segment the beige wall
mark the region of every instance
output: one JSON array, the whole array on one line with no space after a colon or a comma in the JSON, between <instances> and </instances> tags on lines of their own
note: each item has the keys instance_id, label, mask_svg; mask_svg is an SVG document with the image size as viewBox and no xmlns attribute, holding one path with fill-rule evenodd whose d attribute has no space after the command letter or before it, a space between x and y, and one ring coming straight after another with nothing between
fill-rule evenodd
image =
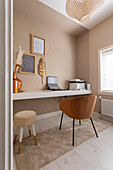
<instances>
[{"instance_id":1,"label":"beige wall","mask_svg":"<svg viewBox=\"0 0 113 170\"><path fill-rule=\"evenodd\" d=\"M97 95L98 93L98 49L102 48L106 46L108 46L112 44L113 44L113 16L110 17L95 27L89 31L89 80L92 84L93 93ZM100 104L99 99L96 106L96 111L100 111Z\"/></svg>"},{"instance_id":2,"label":"beige wall","mask_svg":"<svg viewBox=\"0 0 113 170\"><path fill-rule=\"evenodd\" d=\"M76 77L76 39L68 34L55 27L51 24L51 25L46 22L42 22L41 20L35 20L32 18L28 16L21 13L21 10L18 14L14 9L14 61L20 44L21 45L23 50L25 50L26 53L30 53L30 34L34 34L38 36L42 37L46 39L46 57L44 57L45 61L46 61L47 71L47 75L50 76L58 76L60 88L68 88L68 81L71 79ZM44 99L46 100L41 100L37 102L34 100L22 101L14 102L14 112L18 111L16 110L31 109L37 110L38 114L58 110L58 101L55 100L57 99ZM44 89L46 84L46 80L44 78L44 85L41 84L41 77L36 73L36 75L32 75L18 74L18 76L22 81L24 90L37 90ZM37 67L40 57L41 56L36 56L36 71L37 73ZM45 106L45 108L42 107Z\"/></svg>"},{"instance_id":3,"label":"beige wall","mask_svg":"<svg viewBox=\"0 0 113 170\"><path fill-rule=\"evenodd\" d=\"M76 68L77 66L77 77L86 81L87 83L89 80L89 31L88 31L84 33L78 37L77 38L77 60L76 64L77 62Z\"/></svg>"},{"instance_id":4,"label":"beige wall","mask_svg":"<svg viewBox=\"0 0 113 170\"><path fill-rule=\"evenodd\" d=\"M113 44L113 15L89 31L87 31L78 37L76 38L70 35L61 29L60 29L49 22L45 21L43 22L38 16L38 20L23 13L19 10L14 10L14 60L20 44L26 53L30 53L30 34L35 34L42 37L46 38L46 57L44 57L46 61L47 69L47 75L53 75L59 77L59 85L63 88L68 88L68 80L77 77L91 83L92 84L93 94L98 95L98 49L102 48L109 45ZM38 113L41 114L47 112L54 111L59 109L57 99L44 99L46 100L41 100L37 102L37 100L33 100L23 101L14 102L14 112L18 110L27 109L32 109L37 110L38 108ZM26 90L38 89L44 89L46 83L44 79L44 85L41 84L41 79L38 74L34 75L20 75L19 73L18 77L22 80L23 84L23 88ZM95 111L100 111L100 103L98 99ZM40 58L39 56L36 56L36 68L37 70L37 65ZM43 110L43 105L47 106ZM51 102L53 106L51 108ZM29 104L32 103L32 105Z\"/></svg>"},{"instance_id":5,"label":"beige wall","mask_svg":"<svg viewBox=\"0 0 113 170\"><path fill-rule=\"evenodd\" d=\"M79 77L84 79L90 82L92 85L93 94L96 95L98 95L98 50L105 47L110 45L113 44L113 16L110 17L95 27L83 34L78 37L77 40L77 77ZM98 98L97 103L95 109L95 111L100 112L100 102ZM107 96L103 96L105 99L105 97L109 98Z\"/></svg>"}]
</instances>

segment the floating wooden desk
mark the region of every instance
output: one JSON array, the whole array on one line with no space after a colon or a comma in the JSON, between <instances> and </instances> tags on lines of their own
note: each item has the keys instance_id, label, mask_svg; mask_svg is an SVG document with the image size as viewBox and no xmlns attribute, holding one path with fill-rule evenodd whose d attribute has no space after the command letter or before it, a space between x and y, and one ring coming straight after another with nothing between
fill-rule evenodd
<instances>
[{"instance_id":1,"label":"floating wooden desk","mask_svg":"<svg viewBox=\"0 0 113 170\"><path fill-rule=\"evenodd\" d=\"M83 95L87 95L92 94L92 91L90 90L74 90L60 91L56 91L42 90L38 91L34 90L36 91L27 91L18 93L14 93L13 95L13 99L14 101L19 100L35 99L47 98L60 97L74 96Z\"/></svg>"}]
</instances>

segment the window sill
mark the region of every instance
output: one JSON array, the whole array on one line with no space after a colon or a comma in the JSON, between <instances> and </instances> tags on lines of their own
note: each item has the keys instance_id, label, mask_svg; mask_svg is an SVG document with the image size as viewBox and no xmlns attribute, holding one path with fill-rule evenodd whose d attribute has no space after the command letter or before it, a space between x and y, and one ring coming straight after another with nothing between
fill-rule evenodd
<instances>
[{"instance_id":1,"label":"window sill","mask_svg":"<svg viewBox=\"0 0 113 170\"><path fill-rule=\"evenodd\" d=\"M101 95L109 96L113 96L113 91L98 91L98 94Z\"/></svg>"}]
</instances>

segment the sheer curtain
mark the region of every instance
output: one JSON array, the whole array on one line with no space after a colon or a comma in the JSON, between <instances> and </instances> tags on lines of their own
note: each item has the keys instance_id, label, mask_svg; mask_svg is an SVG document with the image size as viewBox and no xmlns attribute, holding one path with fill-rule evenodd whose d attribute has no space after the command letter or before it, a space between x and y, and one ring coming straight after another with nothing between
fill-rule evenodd
<instances>
[{"instance_id":1,"label":"sheer curtain","mask_svg":"<svg viewBox=\"0 0 113 170\"><path fill-rule=\"evenodd\" d=\"M103 52L101 58L101 90L104 91L113 91L113 48L112 50Z\"/></svg>"}]
</instances>

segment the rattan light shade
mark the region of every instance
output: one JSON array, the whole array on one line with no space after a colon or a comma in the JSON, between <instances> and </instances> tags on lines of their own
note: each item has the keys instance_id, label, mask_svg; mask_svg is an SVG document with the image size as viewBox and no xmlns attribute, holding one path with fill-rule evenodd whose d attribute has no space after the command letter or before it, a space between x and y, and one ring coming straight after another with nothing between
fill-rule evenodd
<instances>
[{"instance_id":1,"label":"rattan light shade","mask_svg":"<svg viewBox=\"0 0 113 170\"><path fill-rule=\"evenodd\" d=\"M76 19L83 23L85 23L89 21L92 14L102 6L105 0L67 0L66 5L66 11L68 15L72 18Z\"/></svg>"}]
</instances>

